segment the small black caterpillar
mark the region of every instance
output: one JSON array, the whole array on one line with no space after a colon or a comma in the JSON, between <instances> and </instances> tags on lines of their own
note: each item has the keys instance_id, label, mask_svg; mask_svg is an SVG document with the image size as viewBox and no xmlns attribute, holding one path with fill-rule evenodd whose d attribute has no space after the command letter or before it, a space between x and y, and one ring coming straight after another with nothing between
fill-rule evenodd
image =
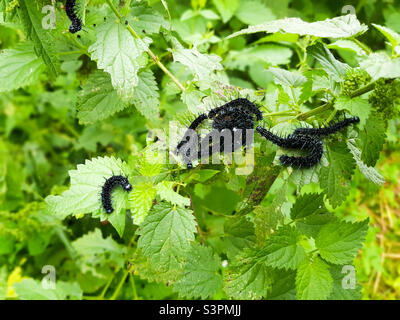
<instances>
[{"instance_id":1,"label":"small black caterpillar","mask_svg":"<svg viewBox=\"0 0 400 320\"><path fill-rule=\"evenodd\" d=\"M350 125L351 124L359 123L360 121L359 117L355 116L357 117L354 117L348 118L338 122L332 124L326 127L316 128L297 128L294 132L294 134L302 134L319 137L327 136L333 134L342 129Z\"/></svg>"},{"instance_id":2,"label":"small black caterpillar","mask_svg":"<svg viewBox=\"0 0 400 320\"><path fill-rule=\"evenodd\" d=\"M71 26L69 27L69 31L74 34L82 29L82 23L81 19L77 16L76 9L76 0L66 0L66 13L71 22Z\"/></svg>"},{"instance_id":3,"label":"small black caterpillar","mask_svg":"<svg viewBox=\"0 0 400 320\"><path fill-rule=\"evenodd\" d=\"M103 207L108 214L112 213L114 210L112 206L112 197L111 197L113 189L118 185L122 187L124 191L130 192L132 189L132 185L131 185L126 177L119 175L117 176L113 176L107 179L106 180L102 188L101 196L101 200Z\"/></svg>"},{"instance_id":4,"label":"small black caterpillar","mask_svg":"<svg viewBox=\"0 0 400 320\"><path fill-rule=\"evenodd\" d=\"M269 131L259 126L255 129L266 139L279 146L286 149L290 149L305 150L309 152L309 156L301 157L282 155L280 158L282 165L300 168L309 168L320 162L323 152L323 144L321 138L335 133L340 130L354 123L359 123L360 119L357 117L348 118L323 128L298 128L286 138L282 138L275 135Z\"/></svg>"},{"instance_id":5,"label":"small black caterpillar","mask_svg":"<svg viewBox=\"0 0 400 320\"><path fill-rule=\"evenodd\" d=\"M189 169L193 167L191 161L195 159L200 159L205 152L204 148L208 149L208 156L213 153L213 148L211 144L213 135L224 130L228 130L233 134L235 130L242 129L242 135L241 144L238 144L232 141L232 152L246 143L246 129L254 129L254 114L257 120L262 120L263 118L262 114L256 105L252 102L245 98L237 98L219 107L213 109L207 114L201 114L190 124L183 140L179 142L176 151L177 154L182 153L186 159L186 164ZM213 131L201 140L200 145L201 147L197 154L192 155L189 149L195 147L189 144L185 150L181 151L182 147L189 142L191 130L195 130L206 119L213 120ZM214 150L221 152L224 150L224 139L221 137L219 144Z\"/></svg>"},{"instance_id":6,"label":"small black caterpillar","mask_svg":"<svg viewBox=\"0 0 400 320\"><path fill-rule=\"evenodd\" d=\"M309 152L309 156L301 157L282 155L280 158L282 165L300 168L309 168L319 163L322 157L323 151L323 143L322 141L308 135L300 134L291 134L286 138L282 138L275 135L269 131L259 126L256 129L259 134L268 140L282 148L288 149L305 150Z\"/></svg>"}]
</instances>

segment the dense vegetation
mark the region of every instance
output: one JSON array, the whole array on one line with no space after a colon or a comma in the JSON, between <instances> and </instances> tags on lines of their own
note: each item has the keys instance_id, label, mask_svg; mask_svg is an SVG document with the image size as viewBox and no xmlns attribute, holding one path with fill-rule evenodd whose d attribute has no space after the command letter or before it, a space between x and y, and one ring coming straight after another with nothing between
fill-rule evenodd
<instances>
[{"instance_id":1,"label":"dense vegetation","mask_svg":"<svg viewBox=\"0 0 400 320\"><path fill-rule=\"evenodd\" d=\"M387 0L364 1L250 0L150 0L146 1L76 0L76 12L84 24L83 30L73 34L68 31L70 23L64 8L65 1L43 0L0 0L0 299L400 299L400 270L396 262L400 259L399 159L400 51L400 3ZM237 97L245 97L259 105L264 117L258 124L284 137L299 127L316 127L357 115L361 121L324 139L324 152L321 162L307 170L281 166L279 156L289 153L256 134L251 150L240 150L247 162L230 164L222 153L220 164L195 163L191 170L172 152L158 152L166 146L175 149L184 131L198 115ZM102 185L112 175L126 175L133 189L127 192L117 187L112 194L113 213L106 213L101 202ZM211 129L210 122L205 122L201 129Z\"/></svg>"}]
</instances>

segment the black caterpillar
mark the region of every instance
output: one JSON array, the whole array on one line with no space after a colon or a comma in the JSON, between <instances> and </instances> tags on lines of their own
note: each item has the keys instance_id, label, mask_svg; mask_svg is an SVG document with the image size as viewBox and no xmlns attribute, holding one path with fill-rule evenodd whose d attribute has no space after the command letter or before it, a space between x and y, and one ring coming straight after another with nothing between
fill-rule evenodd
<instances>
[{"instance_id":1,"label":"black caterpillar","mask_svg":"<svg viewBox=\"0 0 400 320\"><path fill-rule=\"evenodd\" d=\"M327 136L333 134L342 129L350 125L351 124L359 123L360 121L359 117L355 116L357 117L348 118L341 121L335 123L326 127L318 128L297 128L294 132L294 134L302 134L319 137Z\"/></svg>"},{"instance_id":2,"label":"black caterpillar","mask_svg":"<svg viewBox=\"0 0 400 320\"><path fill-rule=\"evenodd\" d=\"M190 124L183 140L179 142L176 151L177 154L183 154L186 164L189 169L193 167L191 161L195 159L200 159L205 152L204 148L209 149L207 154L211 155L213 151L213 147L210 143L214 134L223 130L229 130L233 135L235 130L242 129L242 136L241 143L236 143L232 140L232 151L233 151L244 145L246 141L246 129L254 129L254 114L257 120L262 120L263 118L262 114L256 105L247 99L243 98L237 98L221 106L211 110L208 114L201 114ZM199 151L194 155L190 154L190 148L194 147L192 144L187 146L182 152L182 148L189 142L191 134L191 130L195 130L205 119L210 119L214 121L212 125L213 131L201 140ZM221 136L218 147L214 149L220 152L224 151L224 140Z\"/></svg>"},{"instance_id":3,"label":"black caterpillar","mask_svg":"<svg viewBox=\"0 0 400 320\"><path fill-rule=\"evenodd\" d=\"M357 123L360 121L359 117L353 117L342 120L326 127L320 128L298 128L286 138L282 138L275 135L269 131L259 126L256 129L263 137L275 144L283 148L288 149L305 150L309 152L309 156L301 157L282 155L280 158L282 165L300 168L309 168L320 162L323 152L323 144L321 138L335 133L340 130L352 124Z\"/></svg>"},{"instance_id":4,"label":"black caterpillar","mask_svg":"<svg viewBox=\"0 0 400 320\"><path fill-rule=\"evenodd\" d=\"M112 213L114 210L112 206L112 197L111 197L113 189L118 185L122 187L124 191L130 192L132 189L132 185L131 185L126 177L119 175L117 176L113 176L107 179L106 180L102 188L101 196L101 200L103 207L108 214Z\"/></svg>"},{"instance_id":5,"label":"black caterpillar","mask_svg":"<svg viewBox=\"0 0 400 320\"><path fill-rule=\"evenodd\" d=\"M77 15L76 10L76 0L66 0L66 13L71 22L71 26L69 27L69 31L74 34L82 29L82 22Z\"/></svg>"},{"instance_id":6,"label":"black caterpillar","mask_svg":"<svg viewBox=\"0 0 400 320\"><path fill-rule=\"evenodd\" d=\"M254 114L258 121L264 119L256 104L244 98L238 98L212 110L207 114L201 114L190 124L183 140L177 146L176 153L184 156L186 164L189 169L193 167L192 160L196 159L200 159L208 147L208 156L217 151L222 152L224 149L224 140L221 136L219 143L219 148L213 148L211 144L214 133L228 130L232 133L238 129L242 129L242 136L241 145L232 141L232 151L245 144L246 138L246 129L254 129ZM282 165L300 168L309 168L320 162L323 154L323 144L321 138L332 134L354 123L359 123L359 117L351 117L335 123L326 127L318 128L298 128L291 134L285 138L279 137L264 128L257 126L256 131L263 137L282 148L288 149L303 150L308 152L308 156L294 156L282 155L280 158ZM201 147L197 154L191 154L191 150L194 146L188 143L194 130L206 119L213 119L213 131L201 140Z\"/></svg>"},{"instance_id":7,"label":"black caterpillar","mask_svg":"<svg viewBox=\"0 0 400 320\"><path fill-rule=\"evenodd\" d=\"M305 150L309 152L308 156L301 157L282 155L280 158L282 165L300 168L309 168L319 163L322 157L323 151L323 142L311 136L303 134L297 134L295 133L290 135L286 138L282 138L275 135L269 131L259 126L256 129L260 134L268 140L282 148L288 149Z\"/></svg>"}]
</instances>

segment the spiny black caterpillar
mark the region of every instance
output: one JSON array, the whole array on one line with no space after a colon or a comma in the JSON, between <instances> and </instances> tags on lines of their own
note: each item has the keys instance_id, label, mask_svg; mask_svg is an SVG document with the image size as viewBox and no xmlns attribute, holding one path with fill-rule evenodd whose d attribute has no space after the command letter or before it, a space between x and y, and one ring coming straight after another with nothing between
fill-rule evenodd
<instances>
[{"instance_id":1,"label":"spiny black caterpillar","mask_svg":"<svg viewBox=\"0 0 400 320\"><path fill-rule=\"evenodd\" d=\"M69 27L69 31L74 34L82 29L82 22L80 18L78 16L76 10L76 0L66 0L66 5L65 7L66 13L71 22L71 26Z\"/></svg>"},{"instance_id":2,"label":"spiny black caterpillar","mask_svg":"<svg viewBox=\"0 0 400 320\"><path fill-rule=\"evenodd\" d=\"M242 129L242 136L241 143L237 143L235 138L232 142L232 151L245 144L246 140L246 129L254 129L254 114L257 120L262 120L263 116L255 103L243 98L238 98L212 110L207 114L201 114L190 124L183 140L177 146L176 153L184 156L188 169L193 168L192 160L199 159L205 154L210 155L215 151L223 152L225 139L220 136L219 145L218 149L212 147L211 142L215 132L220 132L227 130L233 133L239 129ZM357 117L348 118L325 127L315 128L298 128L291 134L285 138L280 137L257 125L256 131L262 136L273 143L285 149L304 150L308 152L308 156L294 156L282 155L280 158L282 165L300 168L309 168L320 162L323 154L323 146L322 137L330 135L354 123L359 123L360 119ZM193 147L193 143L187 145L195 129L207 118L213 120L213 131L201 140L201 149L194 155L190 154ZM198 142L199 138L194 140ZM182 148L186 145L187 148Z\"/></svg>"},{"instance_id":3,"label":"spiny black caterpillar","mask_svg":"<svg viewBox=\"0 0 400 320\"><path fill-rule=\"evenodd\" d=\"M121 186L122 187L124 191L129 192L132 190L132 185L131 185L126 177L119 175L115 176L113 176L107 179L106 180L102 188L101 196L101 200L103 207L108 214L112 213L114 210L112 206L112 193L113 189L117 186Z\"/></svg>"},{"instance_id":4,"label":"spiny black caterpillar","mask_svg":"<svg viewBox=\"0 0 400 320\"><path fill-rule=\"evenodd\" d=\"M297 128L294 132L295 135L302 134L318 137L321 137L331 135L352 124L359 123L360 121L359 117L355 117L347 118L341 121L339 121L330 125L325 127L313 128Z\"/></svg>"},{"instance_id":5,"label":"spiny black caterpillar","mask_svg":"<svg viewBox=\"0 0 400 320\"><path fill-rule=\"evenodd\" d=\"M224 130L229 130L233 135L236 130L241 130L242 137L239 144L234 138L232 144L232 151L233 151L244 145L246 141L246 129L254 129L254 114L257 120L262 120L263 118L262 114L258 108L257 105L245 98L237 98L219 107L213 109L207 114L201 114L190 124L183 140L179 142L176 151L177 154L184 154L186 164L189 169L193 167L191 161L195 159L200 159L205 152L204 148L209 149L207 154L210 155L213 153L212 138L216 132L221 132ZM196 129L206 119L213 120L212 127L214 130L201 140L199 150L196 155L190 154L190 148L193 148L193 145L189 145L187 149L182 152L181 149L189 142L192 131ZM225 146L225 142L222 136L218 142L220 148L214 148L214 152L217 151L222 152ZM196 138L200 138L198 134ZM199 141L200 139L195 140Z\"/></svg>"},{"instance_id":6,"label":"spiny black caterpillar","mask_svg":"<svg viewBox=\"0 0 400 320\"><path fill-rule=\"evenodd\" d=\"M322 141L312 137L308 135L294 133L285 138L280 137L265 129L259 126L256 129L259 134L268 140L282 148L286 149L305 150L309 152L309 155L302 157L291 156L283 155L280 158L282 165L300 168L309 168L319 163L322 157L323 151L323 145Z\"/></svg>"},{"instance_id":7,"label":"spiny black caterpillar","mask_svg":"<svg viewBox=\"0 0 400 320\"><path fill-rule=\"evenodd\" d=\"M287 149L304 150L308 151L309 155L303 157L299 156L292 156L282 155L280 158L282 165L300 168L309 168L320 162L323 154L323 144L321 138L335 133L344 128L352 124L357 123L360 121L359 117L351 117L353 118L348 118L325 127L315 128L298 128L291 134L285 138L279 137L275 135L271 132L259 126L256 129L263 137L280 147Z\"/></svg>"}]
</instances>

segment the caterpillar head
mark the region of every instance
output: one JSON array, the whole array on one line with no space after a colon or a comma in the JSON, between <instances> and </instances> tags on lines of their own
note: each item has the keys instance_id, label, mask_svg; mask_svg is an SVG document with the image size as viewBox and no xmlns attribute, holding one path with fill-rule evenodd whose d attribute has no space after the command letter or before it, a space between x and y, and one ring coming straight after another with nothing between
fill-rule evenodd
<instances>
[{"instance_id":1,"label":"caterpillar head","mask_svg":"<svg viewBox=\"0 0 400 320\"><path fill-rule=\"evenodd\" d=\"M123 187L124 191L130 192L131 190L132 192L132 185L129 183L125 184Z\"/></svg>"}]
</instances>

